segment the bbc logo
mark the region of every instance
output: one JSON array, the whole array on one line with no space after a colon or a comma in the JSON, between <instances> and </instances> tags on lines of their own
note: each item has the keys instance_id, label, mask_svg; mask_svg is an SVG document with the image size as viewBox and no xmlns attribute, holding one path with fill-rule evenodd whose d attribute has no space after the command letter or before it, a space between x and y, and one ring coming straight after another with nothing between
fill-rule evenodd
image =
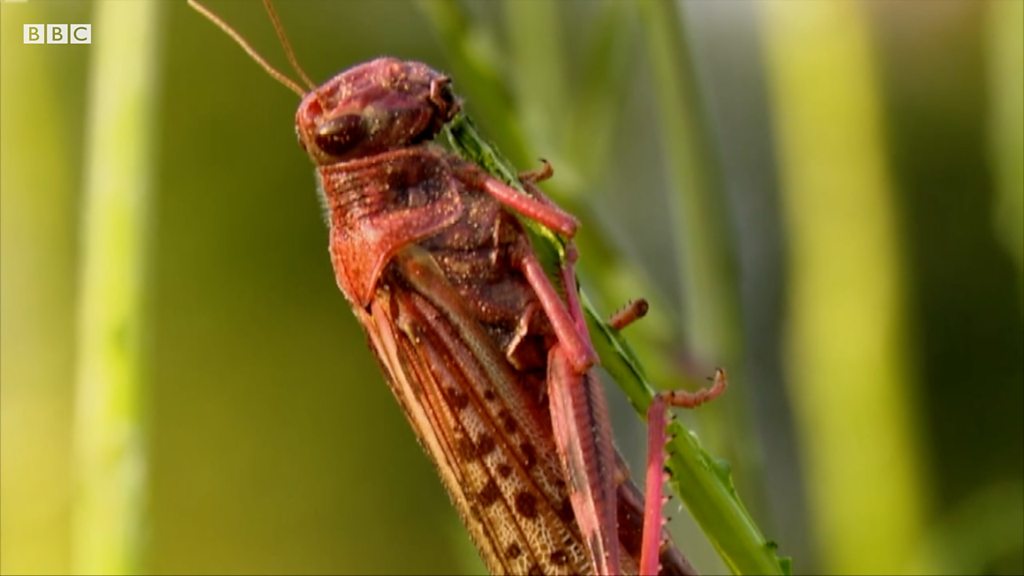
<instances>
[{"instance_id":1,"label":"bbc logo","mask_svg":"<svg viewBox=\"0 0 1024 576\"><path fill-rule=\"evenodd\" d=\"M23 28L23 44L91 44L91 24L25 24Z\"/></svg>"}]
</instances>

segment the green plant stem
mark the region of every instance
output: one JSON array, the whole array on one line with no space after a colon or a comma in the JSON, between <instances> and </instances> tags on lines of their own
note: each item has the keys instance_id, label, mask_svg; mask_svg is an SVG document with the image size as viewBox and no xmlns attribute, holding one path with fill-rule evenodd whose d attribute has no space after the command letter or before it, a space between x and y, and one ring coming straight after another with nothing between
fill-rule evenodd
<instances>
[{"instance_id":1,"label":"green plant stem","mask_svg":"<svg viewBox=\"0 0 1024 576\"><path fill-rule=\"evenodd\" d=\"M147 468L143 377L144 311L144 287L149 196L151 192L157 86L156 82L159 2L106 2L97 4L92 67L82 239L78 325L74 462L77 486L72 533L72 570L84 574L119 574L139 572L144 530L144 503Z\"/></svg>"}]
</instances>

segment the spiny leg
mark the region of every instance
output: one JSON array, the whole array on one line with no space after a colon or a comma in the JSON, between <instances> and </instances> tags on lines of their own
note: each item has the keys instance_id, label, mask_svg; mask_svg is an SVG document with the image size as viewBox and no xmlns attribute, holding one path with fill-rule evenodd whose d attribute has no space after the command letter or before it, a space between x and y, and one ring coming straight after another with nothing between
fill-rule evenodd
<instances>
[{"instance_id":1,"label":"spiny leg","mask_svg":"<svg viewBox=\"0 0 1024 576\"><path fill-rule=\"evenodd\" d=\"M554 432L560 451L571 461L574 457L579 459L579 465L566 471L574 485L571 495L572 504L585 540L588 544L598 574L619 574L621 570L620 545L618 539L616 477L617 472L610 420L603 391L595 375L591 372L576 374L568 373L567 362L560 348L556 347L550 356L549 394ZM559 270L566 300L566 308L576 330L591 355L596 360L579 297L574 268L577 257L575 246L570 242L565 245L565 259Z\"/></svg>"},{"instance_id":2,"label":"spiny leg","mask_svg":"<svg viewBox=\"0 0 1024 576\"><path fill-rule=\"evenodd\" d=\"M667 479L665 471L667 417L667 406L695 408L722 394L727 386L726 372L719 367L715 373L712 386L693 392L682 390L657 392L647 412L648 429L647 466L645 474L645 504L639 575L657 575L659 570L659 555L663 530L666 521L662 513L662 507L666 499L664 495L664 484ZM630 302L608 320L608 324L616 330L622 330L647 314L649 304L642 298Z\"/></svg>"},{"instance_id":3,"label":"spiny leg","mask_svg":"<svg viewBox=\"0 0 1024 576\"><path fill-rule=\"evenodd\" d=\"M557 343L549 353L547 388L553 435L561 464L569 486L570 500L575 518L590 554L594 571L600 575L616 575L621 573L620 547L618 538L616 477L618 464L612 442L608 412L601 384L593 372L580 373L570 364L561 345Z\"/></svg>"},{"instance_id":4,"label":"spiny leg","mask_svg":"<svg viewBox=\"0 0 1024 576\"><path fill-rule=\"evenodd\" d=\"M668 406L695 408L721 395L726 390L727 380L725 371L717 367L712 386L693 392L678 390L657 393L648 409L648 451L645 484L645 503L643 541L641 549L640 575L657 574L659 569L658 560L661 534L664 522L662 511L664 500L663 486L666 479L665 469L666 461L666 434L667 424L666 411Z\"/></svg>"},{"instance_id":5,"label":"spiny leg","mask_svg":"<svg viewBox=\"0 0 1024 576\"><path fill-rule=\"evenodd\" d=\"M606 402L600 383L589 368L596 360L580 303L576 285L574 267L577 253L570 242L566 246L566 257L559 271L565 295L565 304L559 297L533 253L528 251L522 257L522 269L548 316L559 340L549 353L547 387L553 432L563 469L570 486L570 498L575 518L588 547L595 572L602 575L621 573L620 545L618 540L616 479L617 469Z\"/></svg>"}]
</instances>

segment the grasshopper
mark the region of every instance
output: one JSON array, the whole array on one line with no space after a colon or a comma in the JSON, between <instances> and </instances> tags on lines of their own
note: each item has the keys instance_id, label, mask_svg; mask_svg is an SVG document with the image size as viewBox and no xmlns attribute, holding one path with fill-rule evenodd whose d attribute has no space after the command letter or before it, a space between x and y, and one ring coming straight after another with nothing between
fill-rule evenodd
<instances>
[{"instance_id":1,"label":"grasshopper","mask_svg":"<svg viewBox=\"0 0 1024 576\"><path fill-rule=\"evenodd\" d=\"M226 24L193 0L188 2L231 36L271 75L302 98L295 119L299 143L314 164L330 225L329 250L337 284L365 331L391 389L438 472L490 572L497 574L689 574L694 569L669 539L661 518L665 404L694 406L718 394L726 383L721 372L709 391L663 395L652 405L647 506L613 445L604 394L592 369L597 361L585 324L574 275L576 219L543 195L536 184L552 175L550 166L519 175L513 187L475 163L435 142L435 137L460 114L461 104L448 77L421 63L384 57L357 65L316 87L299 67L269 0L264 2L289 59L308 90L272 67ZM541 225L561 239L565 255L552 282L534 251L524 221ZM639 303L611 321L618 329L641 316L645 306Z\"/></svg>"}]
</instances>

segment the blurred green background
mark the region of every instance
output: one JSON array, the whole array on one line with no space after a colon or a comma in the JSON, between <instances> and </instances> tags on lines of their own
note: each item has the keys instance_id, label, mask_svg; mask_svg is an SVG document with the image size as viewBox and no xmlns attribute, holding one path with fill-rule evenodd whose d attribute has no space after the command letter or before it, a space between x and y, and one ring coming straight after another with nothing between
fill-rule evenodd
<instances>
[{"instance_id":1,"label":"blurred green background","mask_svg":"<svg viewBox=\"0 0 1024 576\"><path fill-rule=\"evenodd\" d=\"M1024 570L1024 287L1024 3L1016 0L920 2L608 2L595 0L456 3L287 0L278 7L302 64L316 81L380 54L417 59L450 73L476 122L524 169L547 157L557 172L548 190L583 219L581 280L608 313L632 296L648 296L654 313L629 335L659 383L669 388L722 364L734 383L726 397L684 418L714 454L730 460L739 492L764 533L793 558L795 572L1019 573ZM0 128L0 573L477 573L483 567L388 389L332 276L312 171L293 134L294 95L270 80L222 33L181 2L3 1ZM258 2L209 3L274 63L286 63ZM25 23L92 23L92 45L24 45ZM725 567L684 513L673 515L677 541L701 570L720 573ZM643 431L610 383L620 448L641 459Z\"/></svg>"}]
</instances>

